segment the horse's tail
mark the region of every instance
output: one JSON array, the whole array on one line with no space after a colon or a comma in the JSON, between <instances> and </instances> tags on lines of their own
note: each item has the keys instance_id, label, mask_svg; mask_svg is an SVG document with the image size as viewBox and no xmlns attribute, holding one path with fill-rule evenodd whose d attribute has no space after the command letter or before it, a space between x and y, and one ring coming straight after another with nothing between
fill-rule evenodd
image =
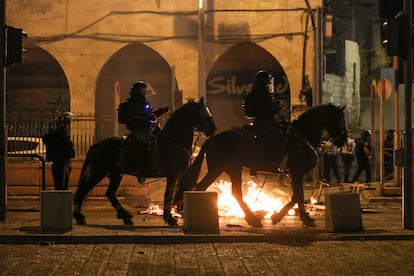
<instances>
[{"instance_id":1,"label":"horse's tail","mask_svg":"<svg viewBox=\"0 0 414 276\"><path fill-rule=\"evenodd\" d=\"M91 166L90 165L92 161L93 157L92 155L92 151L91 151L94 146L93 144L90 149L88 151L85 159L82 166L78 183L73 199L73 203L75 207L74 212L80 212L80 209L85 198L91 189L88 184L89 183Z\"/></svg>"},{"instance_id":2,"label":"horse's tail","mask_svg":"<svg viewBox=\"0 0 414 276\"><path fill-rule=\"evenodd\" d=\"M78 185L78 187L80 187L84 185L87 181L89 178L92 160L93 158L92 154L94 145L93 144L89 150L88 151L85 160L84 160L80 174Z\"/></svg>"},{"instance_id":3,"label":"horse's tail","mask_svg":"<svg viewBox=\"0 0 414 276\"><path fill-rule=\"evenodd\" d=\"M207 139L200 149L200 150L197 156L190 166L178 182L177 187L177 192L175 197L174 202L180 201L182 198L184 190L185 191L189 191L193 190L197 183L198 178L201 170L201 168L204 158L209 142L210 139Z\"/></svg>"}]
</instances>

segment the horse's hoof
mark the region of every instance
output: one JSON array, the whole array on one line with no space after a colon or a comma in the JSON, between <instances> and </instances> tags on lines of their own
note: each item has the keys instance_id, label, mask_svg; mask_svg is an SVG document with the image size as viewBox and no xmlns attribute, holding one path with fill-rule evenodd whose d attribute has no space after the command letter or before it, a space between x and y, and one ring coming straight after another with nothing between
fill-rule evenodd
<instances>
[{"instance_id":1,"label":"horse's hoof","mask_svg":"<svg viewBox=\"0 0 414 276\"><path fill-rule=\"evenodd\" d=\"M178 223L176 219L171 216L165 216L164 219L164 223L166 223L170 226L168 227L178 227Z\"/></svg>"},{"instance_id":2,"label":"horse's hoof","mask_svg":"<svg viewBox=\"0 0 414 276\"><path fill-rule=\"evenodd\" d=\"M80 213L75 213L74 211L73 216L74 220L75 218L76 224L81 225L86 225L86 221L85 217L82 213L78 212Z\"/></svg>"},{"instance_id":3,"label":"horse's hoof","mask_svg":"<svg viewBox=\"0 0 414 276\"><path fill-rule=\"evenodd\" d=\"M250 225L255 228L263 228L263 226L260 219L253 215L249 215L251 216L246 216L245 219L249 225Z\"/></svg>"},{"instance_id":4,"label":"horse's hoof","mask_svg":"<svg viewBox=\"0 0 414 276\"><path fill-rule=\"evenodd\" d=\"M277 224L278 223L282 220L283 216L280 215L280 213L274 213L271 217L271 218L273 225Z\"/></svg>"},{"instance_id":5,"label":"horse's hoof","mask_svg":"<svg viewBox=\"0 0 414 276\"><path fill-rule=\"evenodd\" d=\"M164 219L164 223L168 224L170 226L168 227L172 227L175 228L179 226L176 220L169 221L165 220Z\"/></svg>"},{"instance_id":6,"label":"horse's hoof","mask_svg":"<svg viewBox=\"0 0 414 276\"><path fill-rule=\"evenodd\" d=\"M305 227L316 227L316 224L314 220L310 218L309 220L303 220L302 222Z\"/></svg>"},{"instance_id":7,"label":"horse's hoof","mask_svg":"<svg viewBox=\"0 0 414 276\"><path fill-rule=\"evenodd\" d=\"M124 221L130 219L128 220L132 219L133 216L129 212L124 209L120 210L117 213L117 218L119 219L123 219Z\"/></svg>"},{"instance_id":8,"label":"horse's hoof","mask_svg":"<svg viewBox=\"0 0 414 276\"><path fill-rule=\"evenodd\" d=\"M130 219L123 219L124 223L124 225L129 226L134 225L133 221Z\"/></svg>"},{"instance_id":9,"label":"horse's hoof","mask_svg":"<svg viewBox=\"0 0 414 276\"><path fill-rule=\"evenodd\" d=\"M315 222L303 222L303 226L308 227L316 227L316 226Z\"/></svg>"},{"instance_id":10,"label":"horse's hoof","mask_svg":"<svg viewBox=\"0 0 414 276\"><path fill-rule=\"evenodd\" d=\"M307 227L316 227L315 220L308 215L306 214L305 216L301 218L303 225Z\"/></svg>"}]
</instances>

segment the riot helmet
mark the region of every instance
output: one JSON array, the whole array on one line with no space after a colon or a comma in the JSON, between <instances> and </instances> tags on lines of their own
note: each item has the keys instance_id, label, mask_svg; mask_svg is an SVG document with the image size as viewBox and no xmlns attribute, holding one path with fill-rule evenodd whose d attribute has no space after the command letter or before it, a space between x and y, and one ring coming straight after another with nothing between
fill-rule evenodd
<instances>
[{"instance_id":1,"label":"riot helmet","mask_svg":"<svg viewBox=\"0 0 414 276\"><path fill-rule=\"evenodd\" d=\"M269 93L273 93L274 91L274 79L272 75L268 72L264 70L260 70L255 74L255 78L256 84L261 85L265 87L267 87Z\"/></svg>"},{"instance_id":2,"label":"riot helmet","mask_svg":"<svg viewBox=\"0 0 414 276\"><path fill-rule=\"evenodd\" d=\"M369 130L366 130L362 132L361 135L362 138L367 140L371 138L371 134Z\"/></svg>"},{"instance_id":3,"label":"riot helmet","mask_svg":"<svg viewBox=\"0 0 414 276\"><path fill-rule=\"evenodd\" d=\"M75 116L75 114L71 112L63 112L62 115L61 113L57 119L57 122L65 125L69 125L74 118Z\"/></svg>"},{"instance_id":4,"label":"riot helmet","mask_svg":"<svg viewBox=\"0 0 414 276\"><path fill-rule=\"evenodd\" d=\"M145 96L154 95L156 94L154 90L152 89L151 85L147 83L142 81L137 81L139 82L134 83L132 87L131 86L130 95L133 96Z\"/></svg>"}]
</instances>

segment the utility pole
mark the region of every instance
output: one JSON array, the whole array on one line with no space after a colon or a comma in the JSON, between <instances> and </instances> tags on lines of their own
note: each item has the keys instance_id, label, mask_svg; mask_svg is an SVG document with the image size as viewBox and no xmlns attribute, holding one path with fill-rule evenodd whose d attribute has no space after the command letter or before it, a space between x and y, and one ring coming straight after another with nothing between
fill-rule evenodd
<instances>
[{"instance_id":1,"label":"utility pole","mask_svg":"<svg viewBox=\"0 0 414 276\"><path fill-rule=\"evenodd\" d=\"M204 101L206 102L206 86L205 81L206 83L205 70L205 44L204 39L205 41L204 32L204 0L199 0L199 4L198 25L198 96L200 97L204 97Z\"/></svg>"},{"instance_id":2,"label":"utility pole","mask_svg":"<svg viewBox=\"0 0 414 276\"><path fill-rule=\"evenodd\" d=\"M413 61L412 56L413 47L412 9L412 0L404 0L404 10L407 19L405 23L405 36L406 54L404 62L404 68L405 108L405 127L404 146L405 144L404 153L404 165L403 210L403 225L404 229L414 229L414 194L413 171L413 140L412 122L411 118L412 114L412 64Z\"/></svg>"},{"instance_id":3,"label":"utility pole","mask_svg":"<svg viewBox=\"0 0 414 276\"><path fill-rule=\"evenodd\" d=\"M0 221L4 221L6 219L7 195L7 180L6 176L7 160L7 134L6 111L6 64L5 57L6 59L5 50L6 45L5 34L5 0L0 0L0 65L2 69L2 73L0 77L0 107L1 105L0 124L1 131L0 138Z\"/></svg>"}]
</instances>

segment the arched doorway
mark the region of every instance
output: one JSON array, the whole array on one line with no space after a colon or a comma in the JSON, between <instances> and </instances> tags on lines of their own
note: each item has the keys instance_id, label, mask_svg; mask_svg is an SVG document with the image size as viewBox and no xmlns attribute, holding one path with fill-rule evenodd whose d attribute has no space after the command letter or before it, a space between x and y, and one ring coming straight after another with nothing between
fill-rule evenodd
<instances>
[{"instance_id":1,"label":"arched doorway","mask_svg":"<svg viewBox=\"0 0 414 276\"><path fill-rule=\"evenodd\" d=\"M216 122L219 131L230 129L234 127L239 127L249 122L245 119L243 110L241 106L245 94L250 91L254 81L254 76L257 71L263 69L269 71L275 78L275 96L280 99L287 108L281 115L290 121L290 89L286 74L281 66L278 62L271 54L261 47L253 43L245 42L233 46L220 56L212 68L207 78L206 91L208 102Z\"/></svg>"},{"instance_id":2,"label":"arched doorway","mask_svg":"<svg viewBox=\"0 0 414 276\"><path fill-rule=\"evenodd\" d=\"M114 122L116 125L116 116L117 102L115 94L116 88L119 92L119 99L122 103L129 95L130 89L134 83L140 80L150 83L157 94L148 98L154 109L165 106L171 106L173 99L175 107L181 105L181 95L176 91L174 91L174 100L172 94L172 83L171 78L172 70L164 58L151 48L139 43L133 43L117 51L106 63L99 74L97 81L95 98L96 128L96 138L99 140L108 136L114 135ZM119 126L118 131L121 135L126 132L124 126Z\"/></svg>"},{"instance_id":3,"label":"arched doorway","mask_svg":"<svg viewBox=\"0 0 414 276\"><path fill-rule=\"evenodd\" d=\"M22 64L15 64L7 68L7 104L8 136L34 136L41 137L47 130L47 121L54 118L57 114L56 110L65 111L70 111L70 94L68 82L63 69L53 56L41 48L34 45L24 45L25 49Z\"/></svg>"}]
</instances>

